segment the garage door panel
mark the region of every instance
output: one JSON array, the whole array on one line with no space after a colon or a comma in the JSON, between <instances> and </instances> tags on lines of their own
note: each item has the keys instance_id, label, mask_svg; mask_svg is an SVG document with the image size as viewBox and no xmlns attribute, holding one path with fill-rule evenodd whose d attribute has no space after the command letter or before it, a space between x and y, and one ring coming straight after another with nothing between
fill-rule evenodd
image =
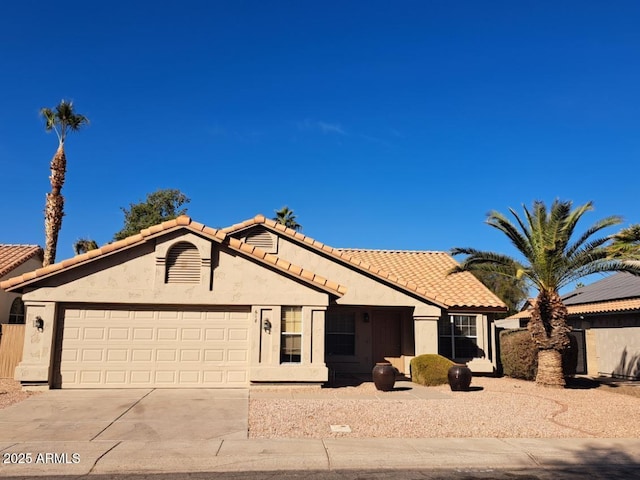
<instances>
[{"instance_id":1,"label":"garage door panel","mask_svg":"<svg viewBox=\"0 0 640 480\"><path fill-rule=\"evenodd\" d=\"M67 309L64 313L64 326L60 367L63 388L95 388L186 387L246 387L249 382L248 370L249 356L249 311L134 311L99 309Z\"/></svg>"}]
</instances>

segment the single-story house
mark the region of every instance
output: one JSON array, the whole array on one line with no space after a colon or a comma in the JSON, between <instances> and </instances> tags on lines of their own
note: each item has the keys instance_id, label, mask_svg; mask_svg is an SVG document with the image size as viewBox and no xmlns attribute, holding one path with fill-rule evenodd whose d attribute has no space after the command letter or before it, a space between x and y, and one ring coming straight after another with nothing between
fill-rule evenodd
<instances>
[{"instance_id":1,"label":"single-story house","mask_svg":"<svg viewBox=\"0 0 640 480\"><path fill-rule=\"evenodd\" d=\"M23 294L28 319L23 360L16 369L16 377L26 386L46 386L55 388L244 387L257 382L325 383L332 372L370 373L376 362L388 361L408 375L410 359L422 353L439 353L470 366L475 372L493 372L495 365L490 330L495 315L506 310L505 304L469 273L447 274L457 262L446 252L414 251L388 251L332 248L301 233L260 216L224 229L213 229L184 216L143 230L138 234L75 257L2 282L0 288Z\"/></svg>"},{"instance_id":2,"label":"single-story house","mask_svg":"<svg viewBox=\"0 0 640 480\"><path fill-rule=\"evenodd\" d=\"M30 245L0 244L0 282L23 274L34 270L42 266L43 256L43 251L39 246ZM19 324L24 323L24 307L19 293L0 291L0 324Z\"/></svg>"},{"instance_id":3,"label":"single-story house","mask_svg":"<svg viewBox=\"0 0 640 480\"><path fill-rule=\"evenodd\" d=\"M578 372L594 376L608 376L640 380L640 277L622 271L588 285L580 287L569 293L563 295L563 301L567 307L569 317L568 322L578 340L579 361ZM509 328L515 328L526 325L530 318L531 300L522 311L495 324Z\"/></svg>"}]
</instances>

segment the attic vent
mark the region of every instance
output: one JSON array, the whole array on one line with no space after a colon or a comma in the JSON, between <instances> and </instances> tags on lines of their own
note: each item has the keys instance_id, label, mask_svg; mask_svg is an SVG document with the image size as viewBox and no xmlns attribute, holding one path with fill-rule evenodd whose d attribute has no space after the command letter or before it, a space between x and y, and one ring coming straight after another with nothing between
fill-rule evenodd
<instances>
[{"instance_id":1,"label":"attic vent","mask_svg":"<svg viewBox=\"0 0 640 480\"><path fill-rule=\"evenodd\" d=\"M199 284L201 277L200 273L201 261L199 253L197 249L193 244L186 242L179 242L170 249L167 255L166 264L166 283Z\"/></svg>"},{"instance_id":2,"label":"attic vent","mask_svg":"<svg viewBox=\"0 0 640 480\"><path fill-rule=\"evenodd\" d=\"M255 228L252 232L248 234L245 240L245 243L262 249L269 253L274 253L276 247L273 234L272 234L264 228Z\"/></svg>"}]
</instances>

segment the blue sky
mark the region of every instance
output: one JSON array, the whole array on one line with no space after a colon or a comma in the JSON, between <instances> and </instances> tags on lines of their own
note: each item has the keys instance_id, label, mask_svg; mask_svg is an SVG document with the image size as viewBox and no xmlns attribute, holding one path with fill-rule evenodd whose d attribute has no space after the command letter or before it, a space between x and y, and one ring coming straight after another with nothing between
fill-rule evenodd
<instances>
[{"instance_id":1,"label":"blue sky","mask_svg":"<svg viewBox=\"0 0 640 480\"><path fill-rule=\"evenodd\" d=\"M4 112L0 117L0 173L4 203L0 243L44 244L43 211L51 158L58 144L55 135L45 133L38 111L68 98L92 123L66 141L68 164L65 215L58 248L58 261L71 256L73 241L89 236L104 245L123 224L121 208L145 199L146 194L160 188L178 188L190 197L189 215L210 226L223 227L286 205L295 210L304 233L335 247L447 250L453 247L471 247L513 253L501 234L483 223L489 210L507 211L539 199L549 203L558 198L580 204L593 200L596 209L585 216L585 227L608 215L622 215L626 226L640 221L637 205L640 143L640 3L636 1L514 1L167 1L51 2L27 0L4 4L0 24L1 93Z\"/></svg>"}]
</instances>

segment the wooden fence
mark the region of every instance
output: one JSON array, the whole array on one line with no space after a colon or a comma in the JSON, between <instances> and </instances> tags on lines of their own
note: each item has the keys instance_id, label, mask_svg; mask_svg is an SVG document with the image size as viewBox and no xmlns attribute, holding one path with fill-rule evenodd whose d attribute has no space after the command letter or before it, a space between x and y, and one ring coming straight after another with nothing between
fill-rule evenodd
<instances>
[{"instance_id":1,"label":"wooden fence","mask_svg":"<svg viewBox=\"0 0 640 480\"><path fill-rule=\"evenodd\" d=\"M22 359L25 330L25 324L0 324L0 378L14 378L15 369Z\"/></svg>"}]
</instances>

